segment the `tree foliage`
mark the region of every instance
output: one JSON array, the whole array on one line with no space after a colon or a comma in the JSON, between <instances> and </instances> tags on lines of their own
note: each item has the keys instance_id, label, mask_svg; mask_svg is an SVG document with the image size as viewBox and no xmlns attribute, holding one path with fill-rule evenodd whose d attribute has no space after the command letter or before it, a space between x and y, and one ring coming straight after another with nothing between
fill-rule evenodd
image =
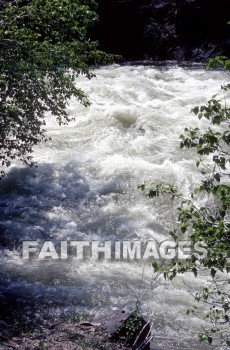
<instances>
[{"instance_id":1,"label":"tree foliage","mask_svg":"<svg viewBox=\"0 0 230 350\"><path fill-rule=\"evenodd\" d=\"M209 307L209 311L202 317L199 308L195 307L187 311L188 314L200 316L211 323L211 327L203 330L199 335L201 342L205 340L212 344L217 344L220 339L222 346L230 346L230 297L229 293L230 285L229 273L230 269L230 195L229 172L230 154L229 150L230 140L230 110L227 99L221 100L215 95L204 105L193 108L192 112L200 119L207 119L208 125L205 129L193 128L186 128L181 137L180 148L194 148L199 158L196 164L202 175L202 179L198 187L192 190L188 196L183 196L173 184L158 183L147 186L143 184L138 187L150 197L158 197L164 195L170 195L172 199L177 198L180 204L177 210L177 228L170 232L175 241L179 242L184 236L189 237L192 247L197 242L207 253L198 255L193 252L184 262L174 258L167 266L161 262L153 262L153 266L156 271L162 270L166 279L172 280L178 274L190 271L196 276L200 274L208 274L209 278L204 287L194 295L196 302L204 301ZM228 68L229 61L224 57L214 59L210 64L215 63L215 67L221 65ZM223 91L229 96L228 92L230 85L222 86ZM199 205L199 203L204 203L205 198L205 204Z\"/></svg>"},{"instance_id":2,"label":"tree foliage","mask_svg":"<svg viewBox=\"0 0 230 350\"><path fill-rule=\"evenodd\" d=\"M81 73L90 79L94 75L89 69L89 65L99 64L111 61L112 57L98 50L98 43L88 38L88 31L97 19L94 0L0 0L0 106L0 165L8 167L13 159L18 159L28 164L33 164L31 155L34 145L45 139L45 122L44 115L48 112L56 116L59 124L68 123L70 119L65 109L70 97L74 96L86 106L90 103L83 91L76 86L75 80Z\"/></svg>"}]
</instances>

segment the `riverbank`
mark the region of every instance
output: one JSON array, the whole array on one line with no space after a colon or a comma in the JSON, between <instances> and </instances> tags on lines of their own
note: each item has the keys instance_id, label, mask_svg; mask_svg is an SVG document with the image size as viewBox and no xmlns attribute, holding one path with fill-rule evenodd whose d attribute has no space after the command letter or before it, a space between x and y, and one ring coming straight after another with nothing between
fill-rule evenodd
<instances>
[{"instance_id":1,"label":"riverbank","mask_svg":"<svg viewBox=\"0 0 230 350\"><path fill-rule=\"evenodd\" d=\"M45 349L50 350L100 350L127 350L128 348L120 343L111 342L108 338L108 332L101 326L92 324L88 322L73 322L68 323L62 323L55 326L53 325L48 328L44 327L31 333L22 333L9 339L0 338L0 350L11 350L15 349L20 350L41 350Z\"/></svg>"}]
</instances>

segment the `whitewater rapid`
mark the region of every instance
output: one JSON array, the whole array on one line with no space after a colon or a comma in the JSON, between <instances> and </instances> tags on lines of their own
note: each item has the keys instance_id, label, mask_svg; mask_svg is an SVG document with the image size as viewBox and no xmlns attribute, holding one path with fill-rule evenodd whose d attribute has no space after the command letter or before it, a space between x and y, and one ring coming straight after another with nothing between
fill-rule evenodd
<instances>
[{"instance_id":1,"label":"whitewater rapid","mask_svg":"<svg viewBox=\"0 0 230 350\"><path fill-rule=\"evenodd\" d=\"M197 287L203 283L202 278L196 279L189 274L169 283L160 278L154 281L151 264L143 261L133 262L96 262L89 259L83 262L73 260L40 262L36 260L28 261L22 260L20 248L23 240L52 240L56 242L63 240L154 240L160 242L168 238L168 231L175 226L175 208L169 198L157 199L146 198L137 188L140 183L154 181L169 181L180 187L185 194L198 183L200 177L195 164L195 153L191 150L180 150L179 136L188 125L202 127L206 124L189 111L196 105L204 103L220 89L220 85L228 82L226 73L218 71L206 71L202 69L187 69L176 66L164 67L112 65L95 70L96 78L88 80L80 76L76 84L86 92L92 104L87 109L72 98L67 109L70 117L76 118L69 125L59 127L54 116L46 116L48 134L53 140L36 147L34 154L38 167L32 169L15 163L0 185L1 251L1 271L10 275L11 284L0 287L0 292L33 298L38 306L37 314L48 313L55 318L84 311L94 314L102 313L113 308L133 308L138 299L146 316L151 316L155 333L154 346L170 349L207 349L197 343L196 334L204 324L198 319L185 317L186 309L193 304L193 299L189 293L187 284Z\"/></svg>"}]
</instances>

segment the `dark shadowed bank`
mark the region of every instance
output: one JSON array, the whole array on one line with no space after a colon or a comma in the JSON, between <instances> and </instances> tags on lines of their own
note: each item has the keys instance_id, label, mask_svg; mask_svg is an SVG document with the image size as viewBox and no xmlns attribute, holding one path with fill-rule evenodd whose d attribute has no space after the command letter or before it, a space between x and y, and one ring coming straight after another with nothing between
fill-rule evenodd
<instances>
[{"instance_id":1,"label":"dark shadowed bank","mask_svg":"<svg viewBox=\"0 0 230 350\"><path fill-rule=\"evenodd\" d=\"M19 332L12 337L12 329L4 321L0 321L0 350L6 350L16 349L21 350L40 350L44 349L55 350L107 350L158 350L155 348L151 348L150 343L152 339L150 323L145 321L138 313L134 312L128 313L123 310L113 310L106 315L95 318L92 322L86 321L80 319L85 316L79 314L77 318L63 322L44 324L30 332Z\"/></svg>"},{"instance_id":2,"label":"dark shadowed bank","mask_svg":"<svg viewBox=\"0 0 230 350\"><path fill-rule=\"evenodd\" d=\"M223 53L227 55L230 53L230 25L227 24L230 16L230 0L224 0L178 0L98 0L99 5L98 12L100 17L100 21L93 35L100 43L103 50L114 53L121 54L124 58L129 60L133 59L138 60L144 59L165 60L175 60L206 61L208 57L216 54Z\"/></svg>"}]
</instances>

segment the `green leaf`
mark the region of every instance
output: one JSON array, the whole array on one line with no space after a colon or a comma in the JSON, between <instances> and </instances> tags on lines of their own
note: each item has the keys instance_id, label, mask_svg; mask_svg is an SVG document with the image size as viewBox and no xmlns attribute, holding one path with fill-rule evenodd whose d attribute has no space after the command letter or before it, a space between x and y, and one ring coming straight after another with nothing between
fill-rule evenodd
<instances>
[{"instance_id":1,"label":"green leaf","mask_svg":"<svg viewBox=\"0 0 230 350\"><path fill-rule=\"evenodd\" d=\"M212 267L210 273L211 271L211 276L214 278L216 274L216 270L213 268Z\"/></svg>"},{"instance_id":2,"label":"green leaf","mask_svg":"<svg viewBox=\"0 0 230 350\"><path fill-rule=\"evenodd\" d=\"M146 186L144 185L146 184L142 184L138 186L138 190L139 189L142 191L144 191Z\"/></svg>"},{"instance_id":3,"label":"green leaf","mask_svg":"<svg viewBox=\"0 0 230 350\"><path fill-rule=\"evenodd\" d=\"M197 268L193 267L195 268L192 268L192 271L195 277L197 277Z\"/></svg>"},{"instance_id":4,"label":"green leaf","mask_svg":"<svg viewBox=\"0 0 230 350\"><path fill-rule=\"evenodd\" d=\"M154 272L158 272L160 269L160 265L156 262L154 261L152 264L154 271Z\"/></svg>"}]
</instances>

